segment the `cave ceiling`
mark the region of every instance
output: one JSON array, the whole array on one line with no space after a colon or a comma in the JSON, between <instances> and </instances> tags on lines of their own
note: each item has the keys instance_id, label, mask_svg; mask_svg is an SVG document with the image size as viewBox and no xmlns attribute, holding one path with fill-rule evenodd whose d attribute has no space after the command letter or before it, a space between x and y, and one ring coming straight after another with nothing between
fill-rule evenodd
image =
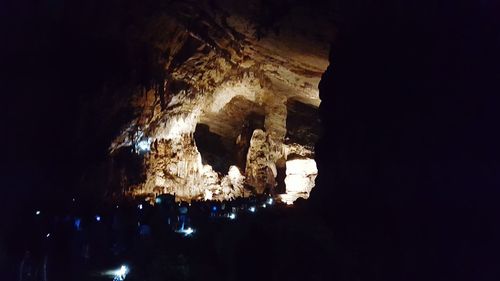
<instances>
[{"instance_id":1,"label":"cave ceiling","mask_svg":"<svg viewBox=\"0 0 500 281\"><path fill-rule=\"evenodd\" d=\"M135 119L126 126L109 147L111 156L123 149L130 149L143 156L144 182L124 187L131 194L155 196L164 193L174 194L181 199L231 199L242 195L245 188L257 193L272 192L277 183L278 171L287 170L288 155L302 156L304 162L314 157L314 143L318 135L318 124L317 110L320 103L318 85L322 74L328 66L329 43L332 39L331 22L325 21L329 16L317 16L324 11L320 7L288 1L174 1L165 16L158 17L155 31L150 29L148 36L154 37L161 54L158 59L162 68L158 85L149 89L138 90L131 101L136 113ZM295 161L293 168L307 183L303 191L306 195L312 188L317 171L308 161L306 170L300 171ZM288 168L287 175L293 172Z\"/></svg>"}]
</instances>

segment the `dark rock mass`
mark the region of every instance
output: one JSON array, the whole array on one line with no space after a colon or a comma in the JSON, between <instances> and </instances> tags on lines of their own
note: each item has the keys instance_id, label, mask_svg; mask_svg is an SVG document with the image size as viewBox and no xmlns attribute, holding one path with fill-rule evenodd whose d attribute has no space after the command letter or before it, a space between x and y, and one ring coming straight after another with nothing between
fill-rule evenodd
<instances>
[{"instance_id":1,"label":"dark rock mass","mask_svg":"<svg viewBox=\"0 0 500 281\"><path fill-rule=\"evenodd\" d=\"M498 261L498 219L500 135L496 128L500 115L498 109L499 41L498 22L493 10L499 7L491 2L455 3L440 0L433 3L398 3L389 0L383 5L359 1L350 5L345 3L337 37L332 46L329 66L320 83L320 113L325 132L315 150L319 173L310 202L334 227L339 248L339 262L334 280L493 280L499 276Z\"/></svg>"}]
</instances>

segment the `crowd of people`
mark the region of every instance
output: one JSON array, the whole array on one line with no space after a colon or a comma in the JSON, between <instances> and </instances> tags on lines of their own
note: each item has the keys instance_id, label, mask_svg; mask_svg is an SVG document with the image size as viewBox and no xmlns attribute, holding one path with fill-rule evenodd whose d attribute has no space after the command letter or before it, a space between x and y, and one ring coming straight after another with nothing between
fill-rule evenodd
<instances>
[{"instance_id":1,"label":"crowd of people","mask_svg":"<svg viewBox=\"0 0 500 281\"><path fill-rule=\"evenodd\" d=\"M287 205L276 202L274 198L268 195L256 197L240 198L230 201L208 201L176 202L175 197L171 195L160 195L152 202L140 199L128 200L104 204L103 206L90 205L73 198L64 213L56 213L42 209L33 209L31 221L27 222L28 234L22 243L23 252L18 258L18 281L37 280L52 280L51 275L89 274L93 271L113 266L129 256L134 256L137 246L154 239L171 243L176 243L181 240L189 239L213 225L222 224L235 224L240 218L244 220L263 210L286 208ZM93 278L105 280L106 276L96 273Z\"/></svg>"}]
</instances>

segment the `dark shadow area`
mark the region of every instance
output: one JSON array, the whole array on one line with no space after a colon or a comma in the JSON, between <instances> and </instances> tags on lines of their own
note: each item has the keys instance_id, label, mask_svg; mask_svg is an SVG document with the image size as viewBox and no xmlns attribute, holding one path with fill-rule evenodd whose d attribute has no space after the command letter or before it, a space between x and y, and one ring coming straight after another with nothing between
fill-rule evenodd
<instances>
[{"instance_id":1,"label":"dark shadow area","mask_svg":"<svg viewBox=\"0 0 500 281\"><path fill-rule=\"evenodd\" d=\"M386 1L382 4L359 1L343 1L343 18L339 20L339 33L332 45L329 67L320 83L321 106L320 112L325 134L316 148L319 175L310 200L334 228L338 259L333 280L494 280L499 278L499 234L498 215L499 149L500 134L495 128L500 116L498 109L499 41L498 17L493 15L498 12L498 5L488 1L414 1Z\"/></svg>"},{"instance_id":2,"label":"dark shadow area","mask_svg":"<svg viewBox=\"0 0 500 281\"><path fill-rule=\"evenodd\" d=\"M203 164L207 164L212 166L215 171L221 173L225 173L229 170L229 166L234 164L235 160L234 161L235 155L231 155L232 146L229 148L225 146L220 135L210 132L208 125L202 124L197 124L196 129L194 136L197 148L200 153L202 158Z\"/></svg>"},{"instance_id":3,"label":"dark shadow area","mask_svg":"<svg viewBox=\"0 0 500 281\"><path fill-rule=\"evenodd\" d=\"M316 107L296 100L287 100L287 119L286 121L287 131L285 143L297 143L312 149L319 139L321 131L321 127L319 111Z\"/></svg>"}]
</instances>

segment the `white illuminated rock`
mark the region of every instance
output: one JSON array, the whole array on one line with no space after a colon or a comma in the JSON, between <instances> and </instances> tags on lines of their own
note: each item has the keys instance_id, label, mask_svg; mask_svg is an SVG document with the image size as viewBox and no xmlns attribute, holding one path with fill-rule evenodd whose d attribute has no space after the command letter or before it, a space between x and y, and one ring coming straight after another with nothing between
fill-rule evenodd
<instances>
[{"instance_id":1,"label":"white illuminated rock","mask_svg":"<svg viewBox=\"0 0 500 281\"><path fill-rule=\"evenodd\" d=\"M317 175L318 171L314 159L295 159L286 162L286 176L285 180L286 190L287 196L282 197L282 201L289 203L294 201L300 197L307 199L309 196L310 191L311 191L315 184L315 179Z\"/></svg>"},{"instance_id":2,"label":"white illuminated rock","mask_svg":"<svg viewBox=\"0 0 500 281\"><path fill-rule=\"evenodd\" d=\"M237 1L225 1L224 8L231 16L222 22L210 5L204 5L202 1L182 1L182 10L168 11L176 16L161 19L162 27L158 38L168 38L155 43L159 53L168 55L161 59L165 67L166 80L148 90L140 89L133 96L130 103L136 113L135 117L114 140L110 147L111 155L123 148L139 151L142 157L145 180L139 183L130 181L127 177L120 176L120 185L132 195L144 195L151 198L164 193L174 194L181 200L203 199L208 200L227 200L246 195L244 186L250 186L260 193L275 188L279 168L277 164L278 159L284 162L291 154L312 157L314 144L300 145L296 142L286 142L287 132L287 100L298 99L316 108L320 105L318 86L322 74L328 65L328 54L331 35L327 30L331 23L308 12L309 7L289 6L290 11L280 24L280 36L271 32L257 39L253 20L254 16L251 7L242 9ZM242 148L236 162L225 163L229 170L224 172L215 164L210 165L198 149L194 136L197 124L207 125L211 133L218 134L230 153L234 153L233 145ZM307 195L314 186L315 165L290 161L286 165L287 173L285 181L287 192L303 193ZM250 121L260 122L249 129L251 136L245 136L243 126ZM201 13L207 18L202 20L182 11L193 11L192 15ZM185 49L193 49L181 62L177 63ZM250 119L251 113L263 120ZM163 91L157 90L163 86Z\"/></svg>"},{"instance_id":3,"label":"white illuminated rock","mask_svg":"<svg viewBox=\"0 0 500 281\"><path fill-rule=\"evenodd\" d=\"M213 193L209 190L208 189L204 191L204 200L212 200L213 196Z\"/></svg>"}]
</instances>

